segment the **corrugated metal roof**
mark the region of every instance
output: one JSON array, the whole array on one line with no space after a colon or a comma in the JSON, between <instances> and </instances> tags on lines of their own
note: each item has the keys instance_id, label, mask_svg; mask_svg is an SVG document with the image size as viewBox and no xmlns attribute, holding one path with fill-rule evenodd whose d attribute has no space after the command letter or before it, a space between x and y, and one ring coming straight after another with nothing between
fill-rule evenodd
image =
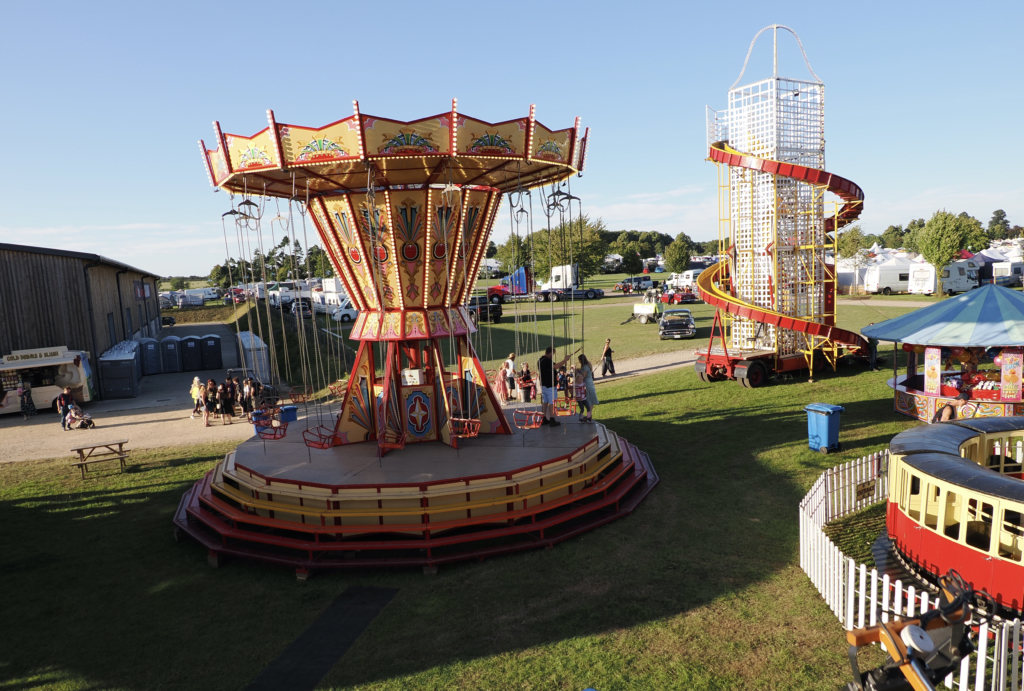
<instances>
[{"instance_id":1,"label":"corrugated metal roof","mask_svg":"<svg viewBox=\"0 0 1024 691\"><path fill-rule=\"evenodd\" d=\"M73 251L5 243L0 243L0 250L68 257L97 262L142 274L159 278L162 274L143 270L97 254L85 253Z\"/></svg>"}]
</instances>

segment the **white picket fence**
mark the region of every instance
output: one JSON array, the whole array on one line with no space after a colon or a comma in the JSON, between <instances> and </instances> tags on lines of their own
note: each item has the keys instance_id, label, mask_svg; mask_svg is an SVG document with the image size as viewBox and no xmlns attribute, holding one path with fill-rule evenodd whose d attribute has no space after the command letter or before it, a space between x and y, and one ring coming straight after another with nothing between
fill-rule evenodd
<instances>
[{"instance_id":1,"label":"white picket fence","mask_svg":"<svg viewBox=\"0 0 1024 691\"><path fill-rule=\"evenodd\" d=\"M831 469L821 475L801 502L799 510L800 545L800 565L840 622L849 630L889 621L891 617L912 617L938 605L938 596L913 584L904 585L900 580L890 581L890 577L845 556L821 530L827 523L887 499L887 477L888 451L882 451ZM981 624L978 630L978 650L962 662L960 669L945 679L945 686L963 691L1024 691L1024 670L1022 666L1022 629L1020 619Z\"/></svg>"}]
</instances>

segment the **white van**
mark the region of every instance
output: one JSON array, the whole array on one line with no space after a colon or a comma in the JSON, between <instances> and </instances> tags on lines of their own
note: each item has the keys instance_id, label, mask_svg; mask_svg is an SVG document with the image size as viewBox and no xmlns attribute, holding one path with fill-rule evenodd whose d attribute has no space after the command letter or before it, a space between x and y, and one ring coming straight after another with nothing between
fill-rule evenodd
<instances>
[{"instance_id":1,"label":"white van","mask_svg":"<svg viewBox=\"0 0 1024 691\"><path fill-rule=\"evenodd\" d=\"M969 291L979 286L977 261L970 259L953 262L942 271L942 290L948 295ZM929 264L922 264L912 268L909 292L913 294L934 294L938 288L934 267Z\"/></svg>"},{"instance_id":2,"label":"white van","mask_svg":"<svg viewBox=\"0 0 1024 691\"><path fill-rule=\"evenodd\" d=\"M867 293L889 295L893 293L905 292L909 291L910 273L913 267L909 265L873 265L866 268L864 284Z\"/></svg>"}]
</instances>

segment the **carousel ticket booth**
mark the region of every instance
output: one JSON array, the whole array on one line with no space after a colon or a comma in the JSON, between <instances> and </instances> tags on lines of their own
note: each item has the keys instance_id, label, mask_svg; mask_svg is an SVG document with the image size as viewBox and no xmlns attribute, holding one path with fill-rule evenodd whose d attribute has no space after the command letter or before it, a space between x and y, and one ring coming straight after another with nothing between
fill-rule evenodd
<instances>
[{"instance_id":1,"label":"carousel ticket booth","mask_svg":"<svg viewBox=\"0 0 1024 691\"><path fill-rule=\"evenodd\" d=\"M1023 415L1022 374L1024 370L1024 296L1020 292L994 285L987 286L890 320L872 325L861 331L866 337L892 342L907 353L906 370L898 372L895 356L893 377L888 383L894 390L894 409L898 412L927 422L948 403L955 407L958 419Z\"/></svg>"}]
</instances>

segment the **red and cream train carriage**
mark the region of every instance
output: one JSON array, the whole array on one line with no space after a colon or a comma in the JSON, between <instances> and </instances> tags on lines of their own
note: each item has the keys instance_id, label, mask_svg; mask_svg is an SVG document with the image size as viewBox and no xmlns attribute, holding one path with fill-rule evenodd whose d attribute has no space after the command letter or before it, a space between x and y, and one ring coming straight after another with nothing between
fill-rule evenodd
<instances>
[{"instance_id":1,"label":"red and cream train carriage","mask_svg":"<svg viewBox=\"0 0 1024 691\"><path fill-rule=\"evenodd\" d=\"M895 436L890 445L889 490L886 523L889 536L904 559L932 578L955 568L976 591L986 591L1003 607L1018 611L1024 609L1024 481L1021 474L1024 463L1024 416L965 420L913 428Z\"/></svg>"}]
</instances>

